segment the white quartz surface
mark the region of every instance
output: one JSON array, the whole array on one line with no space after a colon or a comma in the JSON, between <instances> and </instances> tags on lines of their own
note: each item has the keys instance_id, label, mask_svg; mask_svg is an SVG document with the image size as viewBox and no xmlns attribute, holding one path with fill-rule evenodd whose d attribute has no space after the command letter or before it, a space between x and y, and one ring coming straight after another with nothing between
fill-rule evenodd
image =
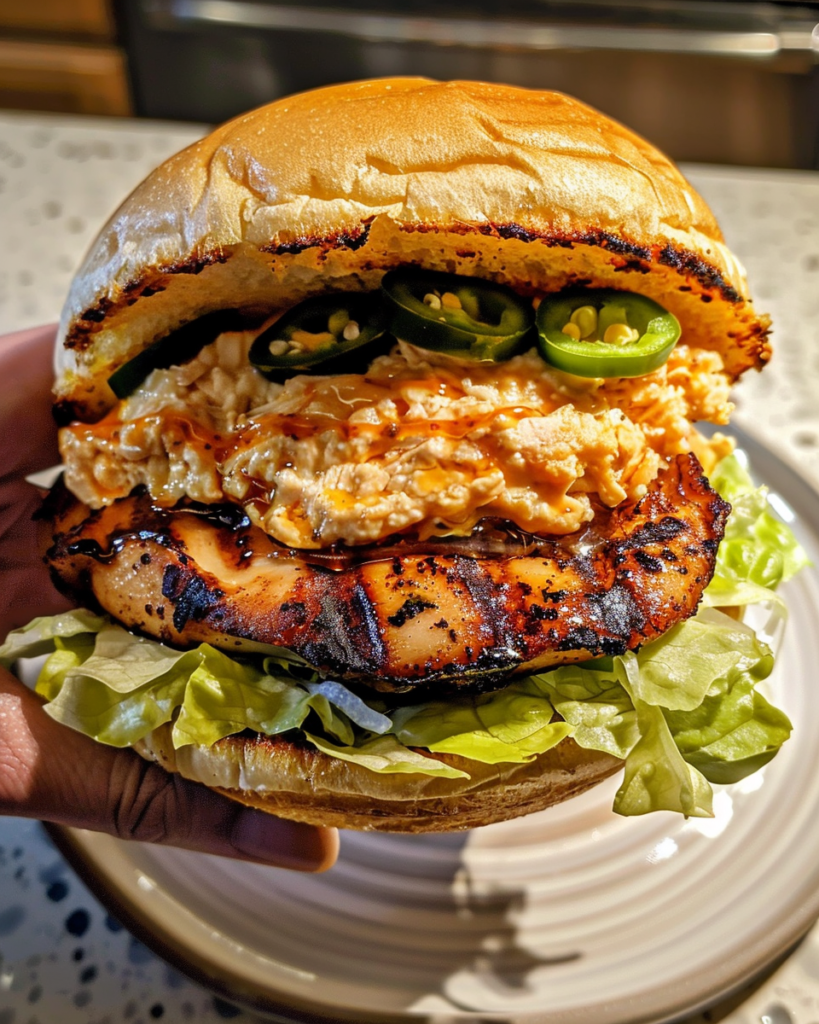
<instances>
[{"instance_id":1,"label":"white quartz surface","mask_svg":"<svg viewBox=\"0 0 819 1024\"><path fill-rule=\"evenodd\" d=\"M819 488L819 275L819 173L758 170L693 166L684 168L693 183L712 206L730 246L745 263L756 307L772 315L774 357L763 374L746 374L735 391L735 421L797 467Z\"/></svg>"},{"instance_id":2,"label":"white quartz surface","mask_svg":"<svg viewBox=\"0 0 819 1024\"><path fill-rule=\"evenodd\" d=\"M164 965L132 939L113 930L105 914L30 822L0 822L0 1022L84 1024L120 1020L216 1021L228 1017L249 1021L253 1018L223 1005ZM0 333L56 320L73 271L99 227L127 193L155 164L203 134L201 126L0 113ZM746 375L738 392L736 421L802 472L819 491L819 191L819 174L690 166L688 175L716 212L730 245L746 263L757 306L773 315L775 358L763 376ZM795 952L766 978L696 1021L724 1021L728 1024L816 1024L819 1019L819 929L815 929ZM89 926L81 941L65 937L64 919L79 899L88 910ZM79 948L102 965L93 986L80 980ZM44 894L54 882L66 883L71 893L64 903Z\"/></svg>"},{"instance_id":3,"label":"white quartz surface","mask_svg":"<svg viewBox=\"0 0 819 1024\"><path fill-rule=\"evenodd\" d=\"M107 119L0 113L0 220L4 240L0 249L0 332L4 333L57 320L74 271L98 230L132 189L162 160L199 138L206 130L199 126Z\"/></svg>"}]
</instances>

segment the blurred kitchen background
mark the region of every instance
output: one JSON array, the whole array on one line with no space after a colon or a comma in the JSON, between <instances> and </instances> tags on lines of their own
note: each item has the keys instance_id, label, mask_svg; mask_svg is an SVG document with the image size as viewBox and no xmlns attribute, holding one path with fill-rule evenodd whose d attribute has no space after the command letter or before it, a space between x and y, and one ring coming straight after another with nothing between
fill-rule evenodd
<instances>
[{"instance_id":1,"label":"blurred kitchen background","mask_svg":"<svg viewBox=\"0 0 819 1024\"><path fill-rule=\"evenodd\" d=\"M522 0L455 2L451 0L323 0L283 3L268 0L0 0L0 108L157 118L212 123L282 95L320 85L363 77L419 74L441 79L474 78L565 90L608 112L652 139L677 160L752 166L819 168L819 4L781 0Z\"/></svg>"}]
</instances>

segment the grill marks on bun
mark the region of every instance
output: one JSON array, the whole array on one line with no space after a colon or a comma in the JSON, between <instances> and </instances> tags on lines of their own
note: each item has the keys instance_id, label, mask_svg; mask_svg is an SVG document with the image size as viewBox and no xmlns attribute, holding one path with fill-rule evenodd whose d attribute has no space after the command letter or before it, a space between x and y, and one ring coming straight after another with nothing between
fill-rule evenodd
<instances>
[{"instance_id":1,"label":"grill marks on bun","mask_svg":"<svg viewBox=\"0 0 819 1024\"><path fill-rule=\"evenodd\" d=\"M57 396L80 418L95 419L113 404L106 377L157 338L217 308L284 309L321 290L376 287L384 271L406 263L493 279L534 295L582 282L641 291L673 312L696 343L719 350L731 377L768 360L767 319L752 310L742 267L726 247L712 214L679 172L660 152L619 124L564 95L481 83L394 79L335 86L275 102L234 120L163 164L140 185L105 226L76 277L62 317Z\"/></svg>"}]
</instances>

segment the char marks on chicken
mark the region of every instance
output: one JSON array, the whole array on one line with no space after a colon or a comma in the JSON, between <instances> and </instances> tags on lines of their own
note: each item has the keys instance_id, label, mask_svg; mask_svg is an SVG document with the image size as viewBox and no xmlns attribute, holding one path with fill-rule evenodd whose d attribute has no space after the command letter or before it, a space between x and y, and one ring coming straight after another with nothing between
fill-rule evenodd
<instances>
[{"instance_id":1,"label":"char marks on chicken","mask_svg":"<svg viewBox=\"0 0 819 1024\"><path fill-rule=\"evenodd\" d=\"M594 544L574 538L542 538L524 554L484 558L439 546L437 553L422 554L393 543L381 555L374 549L341 567L279 545L240 514L232 518L185 504L159 509L143 491L93 512L64 492L48 560L58 581L72 592L83 591L128 627L177 646L208 642L230 651L240 638L276 645L299 655L322 672L387 691L401 692L416 689L475 691L497 688L512 674L638 649L694 613L711 576L730 507L710 486L693 454L675 457L641 500L623 503L597 523Z\"/></svg>"}]
</instances>

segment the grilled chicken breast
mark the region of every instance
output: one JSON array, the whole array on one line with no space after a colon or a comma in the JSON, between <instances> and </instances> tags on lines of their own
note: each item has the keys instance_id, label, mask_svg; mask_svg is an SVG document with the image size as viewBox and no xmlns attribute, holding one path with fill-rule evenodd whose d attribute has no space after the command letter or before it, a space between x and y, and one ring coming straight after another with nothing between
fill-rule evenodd
<instances>
[{"instance_id":1,"label":"grilled chicken breast","mask_svg":"<svg viewBox=\"0 0 819 1024\"><path fill-rule=\"evenodd\" d=\"M694 455L678 456L643 498L602 515L592 538L545 538L533 554L483 558L459 554L402 554L393 546L388 557L374 556L339 569L309 561L306 554L281 548L236 508L184 505L170 509L157 508L145 493L133 494L93 513L65 491L56 517L56 539L47 557L58 580L74 593L91 590L102 607L126 625L174 645L206 641L229 651L241 637L287 648L322 671L386 690L404 691L417 687L482 690L497 687L512 673L636 649L694 613L711 576L729 507L710 487Z\"/></svg>"}]
</instances>

